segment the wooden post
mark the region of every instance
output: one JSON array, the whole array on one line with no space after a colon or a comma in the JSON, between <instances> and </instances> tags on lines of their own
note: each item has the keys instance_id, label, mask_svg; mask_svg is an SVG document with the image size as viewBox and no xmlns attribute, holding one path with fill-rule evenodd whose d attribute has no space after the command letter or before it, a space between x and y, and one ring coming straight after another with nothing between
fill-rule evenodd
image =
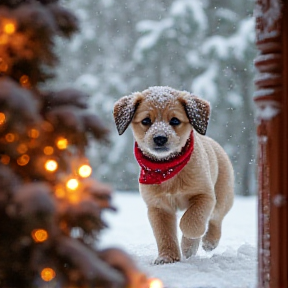
<instances>
[{"instance_id":1,"label":"wooden post","mask_svg":"<svg viewBox=\"0 0 288 288\"><path fill-rule=\"evenodd\" d=\"M258 193L259 197L258 214L259 235L258 256L258 288L288 288L288 282L288 213L288 201L288 129L288 7L288 2L279 0L258 0L255 8L256 24L256 43L259 53L255 60L255 65L258 71L255 81L256 89L254 98L257 108L256 112L258 143Z\"/></svg>"}]
</instances>

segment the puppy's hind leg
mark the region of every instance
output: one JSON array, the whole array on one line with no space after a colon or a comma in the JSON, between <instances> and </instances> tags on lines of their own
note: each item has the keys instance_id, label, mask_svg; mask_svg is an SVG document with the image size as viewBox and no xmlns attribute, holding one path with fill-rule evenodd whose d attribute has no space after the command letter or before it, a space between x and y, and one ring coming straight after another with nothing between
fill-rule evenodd
<instances>
[{"instance_id":1,"label":"puppy's hind leg","mask_svg":"<svg viewBox=\"0 0 288 288\"><path fill-rule=\"evenodd\" d=\"M216 221L212 219L209 222L207 233L205 235L202 240L202 246L205 251L211 251L217 247L219 243L221 236L221 222L223 221Z\"/></svg>"},{"instance_id":2,"label":"puppy's hind leg","mask_svg":"<svg viewBox=\"0 0 288 288\"><path fill-rule=\"evenodd\" d=\"M223 219L228 212L231 208L233 204L234 195L233 190L233 172L232 168L225 172L224 174L222 170L220 176L215 186L215 191L217 202L214 209L209 222L208 229L205 235L202 240L202 246L205 251L210 251L214 249L218 246L221 236L221 228Z\"/></svg>"}]
</instances>

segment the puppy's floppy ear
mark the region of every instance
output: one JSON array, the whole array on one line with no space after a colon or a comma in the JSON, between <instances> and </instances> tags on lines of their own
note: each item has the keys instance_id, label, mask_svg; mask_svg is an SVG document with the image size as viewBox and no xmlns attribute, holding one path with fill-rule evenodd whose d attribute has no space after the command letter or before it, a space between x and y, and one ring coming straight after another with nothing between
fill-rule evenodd
<instances>
[{"instance_id":1,"label":"puppy's floppy ear","mask_svg":"<svg viewBox=\"0 0 288 288\"><path fill-rule=\"evenodd\" d=\"M183 105L189 120L194 129L199 133L205 136L208 125L210 113L210 103L193 95L188 92L184 92L184 93L180 95L179 99L180 101Z\"/></svg>"},{"instance_id":2,"label":"puppy's floppy ear","mask_svg":"<svg viewBox=\"0 0 288 288\"><path fill-rule=\"evenodd\" d=\"M113 113L115 122L119 135L122 135L125 131L131 122L138 106L139 106L141 100L143 96L141 93L137 92L129 96L125 96L119 99L114 105L114 109Z\"/></svg>"}]
</instances>

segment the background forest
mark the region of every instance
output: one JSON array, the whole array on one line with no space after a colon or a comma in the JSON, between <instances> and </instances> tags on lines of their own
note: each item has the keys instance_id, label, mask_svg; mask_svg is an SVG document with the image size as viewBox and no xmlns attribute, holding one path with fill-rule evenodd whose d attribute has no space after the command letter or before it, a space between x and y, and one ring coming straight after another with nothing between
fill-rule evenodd
<instances>
[{"instance_id":1,"label":"background forest","mask_svg":"<svg viewBox=\"0 0 288 288\"><path fill-rule=\"evenodd\" d=\"M254 18L252 17L254 1L250 0L237 1L219 0L137 0L132 1L100 0L96 1L86 0L62 1L65 6L73 10L80 17L81 31L71 42L60 42L58 48L63 63L58 70L58 78L48 85L63 89L63 84L86 91L91 96L89 100L91 112L96 111L111 129L111 147L90 147L90 160L98 179L113 183L116 190L138 190L138 165L134 159L132 134L130 128L120 138L117 134L112 115L113 105L116 100L135 91L141 91L152 86L170 86L176 89L190 91L211 102L212 113L207 134L218 141L230 156L235 170L237 194L248 195L255 193L255 133L252 96L253 92L253 60L255 56L254 39Z\"/></svg>"}]
</instances>

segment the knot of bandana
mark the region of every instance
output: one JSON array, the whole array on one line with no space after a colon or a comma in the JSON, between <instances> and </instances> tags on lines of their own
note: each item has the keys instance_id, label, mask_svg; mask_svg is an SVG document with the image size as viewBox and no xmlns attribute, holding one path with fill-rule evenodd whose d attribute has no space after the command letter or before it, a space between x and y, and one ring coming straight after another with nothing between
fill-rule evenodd
<instances>
[{"instance_id":1,"label":"knot of bandana","mask_svg":"<svg viewBox=\"0 0 288 288\"><path fill-rule=\"evenodd\" d=\"M192 131L188 140L186 144L182 149L181 153L173 158L168 160L158 161L153 160L144 155L138 146L137 142L135 142L134 151L135 157L141 168L139 179L139 183L144 184L160 184L165 181L172 178L177 174L183 169L190 159L194 148L194 144L193 131Z\"/></svg>"}]
</instances>

